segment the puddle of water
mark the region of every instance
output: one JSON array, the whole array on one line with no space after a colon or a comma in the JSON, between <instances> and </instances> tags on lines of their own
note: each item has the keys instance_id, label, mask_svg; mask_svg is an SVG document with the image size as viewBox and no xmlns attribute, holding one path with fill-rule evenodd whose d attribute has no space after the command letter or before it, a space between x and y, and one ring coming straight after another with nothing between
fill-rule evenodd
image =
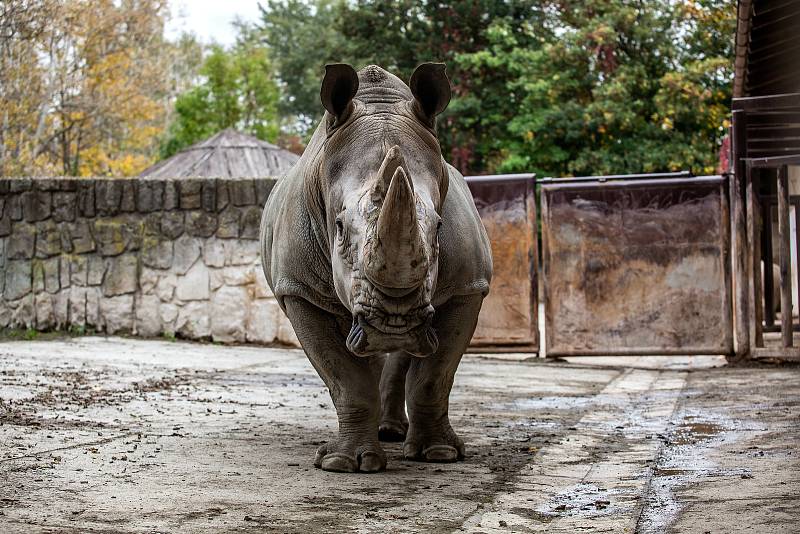
<instances>
[{"instance_id":1,"label":"puddle of water","mask_svg":"<svg viewBox=\"0 0 800 534\"><path fill-rule=\"evenodd\" d=\"M646 504L637 528L637 533L645 534L666 532L669 526L678 516L683 506L677 499L676 491L680 488L699 483L706 477L741 475L739 470L723 469L709 459L710 452L724 445L737 441L739 434L735 431L747 425L741 421L736 421L719 414L705 413L685 413L679 423L664 438L664 447L656 465L653 469L649 492L646 499Z\"/></svg>"}]
</instances>

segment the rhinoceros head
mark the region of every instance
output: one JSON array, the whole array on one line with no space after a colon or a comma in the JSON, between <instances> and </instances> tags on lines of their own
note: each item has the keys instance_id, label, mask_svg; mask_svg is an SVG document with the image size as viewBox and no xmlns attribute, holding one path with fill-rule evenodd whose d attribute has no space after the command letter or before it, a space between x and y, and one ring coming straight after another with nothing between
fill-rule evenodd
<instances>
[{"instance_id":1,"label":"rhinoceros head","mask_svg":"<svg viewBox=\"0 0 800 534\"><path fill-rule=\"evenodd\" d=\"M318 162L322 180L333 276L337 296L353 315L353 323L347 339L348 350L359 356L401 350L417 356L426 356L436 351L438 340L432 325L434 310L431 302L438 274L438 235L442 225L441 212L447 191L448 175L435 131L435 117L444 110L450 100L450 87L443 64L422 64L413 74L409 86L379 67L369 66L357 73L350 65L327 65L321 92L321 100L327 112L321 128L325 129Z\"/></svg>"}]
</instances>

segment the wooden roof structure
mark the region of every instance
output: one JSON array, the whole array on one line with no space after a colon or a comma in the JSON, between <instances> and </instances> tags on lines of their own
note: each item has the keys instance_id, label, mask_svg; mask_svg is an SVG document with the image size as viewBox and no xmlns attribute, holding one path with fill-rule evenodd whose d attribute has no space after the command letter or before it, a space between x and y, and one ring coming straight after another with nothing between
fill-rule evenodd
<instances>
[{"instance_id":1,"label":"wooden roof structure","mask_svg":"<svg viewBox=\"0 0 800 534\"><path fill-rule=\"evenodd\" d=\"M211 137L182 150L174 155L151 166L140 173L139 178L179 178L183 177L206 178L244 178L277 177L284 175L300 157L295 154L272 144L232 129L226 129Z\"/></svg>"},{"instance_id":2,"label":"wooden roof structure","mask_svg":"<svg viewBox=\"0 0 800 534\"><path fill-rule=\"evenodd\" d=\"M734 98L783 94L800 92L800 3L796 0L739 0L738 7L735 58L735 74L733 94Z\"/></svg>"}]
</instances>

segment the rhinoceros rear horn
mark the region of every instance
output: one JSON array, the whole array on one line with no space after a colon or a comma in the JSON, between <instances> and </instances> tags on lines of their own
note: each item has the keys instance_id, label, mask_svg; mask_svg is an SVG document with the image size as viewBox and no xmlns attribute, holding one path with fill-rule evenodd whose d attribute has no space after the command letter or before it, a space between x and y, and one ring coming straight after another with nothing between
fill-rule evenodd
<instances>
[{"instance_id":1,"label":"rhinoceros rear horn","mask_svg":"<svg viewBox=\"0 0 800 534\"><path fill-rule=\"evenodd\" d=\"M419 113L430 122L448 106L451 96L451 89L449 80L446 73L446 66L442 63L423 63L417 67L411 77L409 85L416 102Z\"/></svg>"},{"instance_id":2,"label":"rhinoceros rear horn","mask_svg":"<svg viewBox=\"0 0 800 534\"><path fill-rule=\"evenodd\" d=\"M322 84L320 94L321 101L325 109L332 115L338 119L345 115L350 106L352 100L356 94L359 86L358 76L353 67L347 64L330 64L325 67L326 71Z\"/></svg>"}]
</instances>

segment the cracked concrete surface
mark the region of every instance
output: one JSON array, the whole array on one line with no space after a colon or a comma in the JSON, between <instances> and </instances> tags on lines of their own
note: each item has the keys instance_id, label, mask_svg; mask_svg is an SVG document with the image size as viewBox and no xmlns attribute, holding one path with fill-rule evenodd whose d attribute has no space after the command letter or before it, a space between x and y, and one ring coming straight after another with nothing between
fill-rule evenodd
<instances>
[{"instance_id":1,"label":"cracked concrete surface","mask_svg":"<svg viewBox=\"0 0 800 534\"><path fill-rule=\"evenodd\" d=\"M334 434L337 422L327 392L301 351L116 338L87 338L0 343L0 532L454 532L799 532L800 524L800 371L797 367L726 368L721 358L585 358L552 362L515 355L466 355L458 373L450 407L454 426L468 444L468 460L454 464L425 464L403 461L400 444L387 444L388 471L374 475L345 475L322 472L311 467L314 449Z\"/></svg>"}]
</instances>

